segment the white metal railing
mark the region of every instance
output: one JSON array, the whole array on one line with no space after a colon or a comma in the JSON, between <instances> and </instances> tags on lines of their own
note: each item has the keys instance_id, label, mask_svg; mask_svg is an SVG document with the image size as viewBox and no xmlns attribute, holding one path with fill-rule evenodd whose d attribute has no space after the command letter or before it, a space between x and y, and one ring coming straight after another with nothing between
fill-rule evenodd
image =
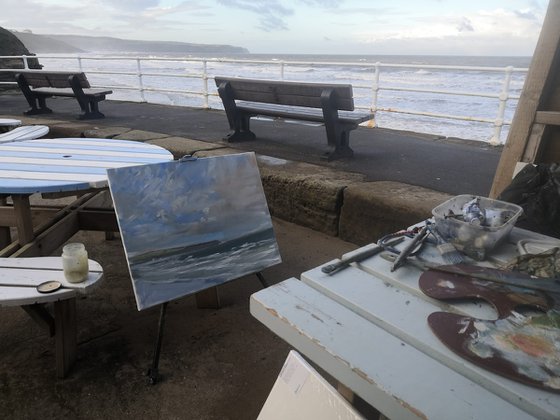
<instances>
[{"instance_id":1,"label":"white metal railing","mask_svg":"<svg viewBox=\"0 0 560 420\"><path fill-rule=\"evenodd\" d=\"M208 80L212 80L214 76L208 66L220 64L269 66L278 67L277 77L282 80L286 78L286 73L289 68L306 67L321 68L340 67L368 69L372 71L371 78L366 85L363 81L352 82L353 88L361 92L368 91L369 104L356 104L356 109L368 110L372 115L371 127L375 124L373 117L379 112L414 115L426 117L493 124L493 133L488 142L493 145L501 144L502 128L512 122L504 117L508 101L519 99L519 95L511 94L510 84L513 73L526 73L528 68L502 67L465 66L412 64L349 62L260 60L172 57L85 56L75 55L66 56L48 55L38 55L34 56L0 56L0 58L21 59L25 70L29 68L28 59L38 59L54 61L59 60L74 60L77 64L77 70L102 76L131 76L136 80L136 84L113 84L109 83L97 84L92 87L126 91L137 91L140 95L140 101L147 102L145 92L176 94L202 98L202 108L211 108L210 99L218 96L216 92L209 89ZM504 75L495 91L465 91L429 88L384 85L380 84L380 76L384 69L411 69L500 73ZM469 116L383 106L379 104L379 91L443 95L451 95L463 97L475 97L495 99L498 101L495 118ZM145 80L149 78L175 78L185 80L195 79L201 82L198 86L189 83L190 89L149 86ZM177 62L187 64L195 63L200 66L200 70L175 72L164 71L160 68L155 71L142 65L151 62ZM114 65L107 68L84 68L84 61L97 61L118 62L121 66L128 61L134 64L128 68L122 69ZM0 69L0 72L13 71L13 69ZM11 84L11 82L0 82L0 84ZM218 103L215 107L219 108L222 104ZM63 69L68 70L66 63ZM272 73L269 77L276 77Z\"/></svg>"}]
</instances>

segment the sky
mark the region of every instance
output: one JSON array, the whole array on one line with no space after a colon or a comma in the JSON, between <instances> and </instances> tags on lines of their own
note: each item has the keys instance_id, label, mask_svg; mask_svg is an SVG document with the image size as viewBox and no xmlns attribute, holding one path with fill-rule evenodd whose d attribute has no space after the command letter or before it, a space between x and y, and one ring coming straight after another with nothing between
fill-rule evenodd
<instances>
[{"instance_id":1,"label":"sky","mask_svg":"<svg viewBox=\"0 0 560 420\"><path fill-rule=\"evenodd\" d=\"M107 36L129 39L173 41L207 44L228 44L247 48L252 53L293 54L383 54L532 56L548 5L548 0L326 0L63 0L1 0L0 26L12 30L28 30L38 34L65 34Z\"/></svg>"}]
</instances>

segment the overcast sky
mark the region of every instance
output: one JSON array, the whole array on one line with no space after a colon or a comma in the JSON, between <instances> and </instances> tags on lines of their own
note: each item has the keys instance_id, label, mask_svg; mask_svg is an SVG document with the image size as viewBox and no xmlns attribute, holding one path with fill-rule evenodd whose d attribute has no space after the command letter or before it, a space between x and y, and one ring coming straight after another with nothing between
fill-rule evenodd
<instances>
[{"instance_id":1,"label":"overcast sky","mask_svg":"<svg viewBox=\"0 0 560 420\"><path fill-rule=\"evenodd\" d=\"M531 56L534 50L549 1L542 0L253 0L1 0L0 26L14 30L28 30L40 34L69 34L111 36L130 39L177 41L197 43L236 45L247 48L251 53L294 54L409 54L498 55Z\"/></svg>"}]
</instances>

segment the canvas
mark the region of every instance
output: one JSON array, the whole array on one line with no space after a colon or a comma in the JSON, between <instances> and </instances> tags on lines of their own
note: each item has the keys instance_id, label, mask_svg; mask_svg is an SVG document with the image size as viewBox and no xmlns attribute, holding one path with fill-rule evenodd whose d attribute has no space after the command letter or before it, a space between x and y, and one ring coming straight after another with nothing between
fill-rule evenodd
<instances>
[{"instance_id":1,"label":"canvas","mask_svg":"<svg viewBox=\"0 0 560 420\"><path fill-rule=\"evenodd\" d=\"M243 153L231 155L177 161L107 170L109 184L131 276L138 309L143 309L206 289L249 274L258 272L281 261L254 153Z\"/></svg>"}]
</instances>

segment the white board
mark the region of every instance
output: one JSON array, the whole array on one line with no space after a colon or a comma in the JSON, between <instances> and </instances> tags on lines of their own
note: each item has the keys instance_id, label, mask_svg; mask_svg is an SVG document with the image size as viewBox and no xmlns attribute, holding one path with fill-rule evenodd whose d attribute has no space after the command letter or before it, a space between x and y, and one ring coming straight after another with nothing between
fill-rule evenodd
<instances>
[{"instance_id":1,"label":"white board","mask_svg":"<svg viewBox=\"0 0 560 420\"><path fill-rule=\"evenodd\" d=\"M332 420L356 420L364 418L314 369L294 350L290 351L282 369L259 415L257 420L307 420L311 419Z\"/></svg>"}]
</instances>

